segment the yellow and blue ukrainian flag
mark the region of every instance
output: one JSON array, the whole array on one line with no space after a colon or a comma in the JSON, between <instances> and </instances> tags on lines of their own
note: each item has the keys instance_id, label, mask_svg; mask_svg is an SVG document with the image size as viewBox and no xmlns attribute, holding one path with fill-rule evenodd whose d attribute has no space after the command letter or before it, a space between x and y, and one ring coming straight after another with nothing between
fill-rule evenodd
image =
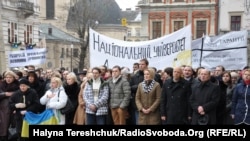
<instances>
[{"instance_id":1,"label":"yellow and blue ukrainian flag","mask_svg":"<svg viewBox=\"0 0 250 141\"><path fill-rule=\"evenodd\" d=\"M29 111L28 113L27 111L23 120L22 130L21 135L21 137L29 137L29 125L57 125L58 123L58 122L54 114L52 109L46 109L45 111L39 114L35 114L35 113Z\"/></svg>"}]
</instances>

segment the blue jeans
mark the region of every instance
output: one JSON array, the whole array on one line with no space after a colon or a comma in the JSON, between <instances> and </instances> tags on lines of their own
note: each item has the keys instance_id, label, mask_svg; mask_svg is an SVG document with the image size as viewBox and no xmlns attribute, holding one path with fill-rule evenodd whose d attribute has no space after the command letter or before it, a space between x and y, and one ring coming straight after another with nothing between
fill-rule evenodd
<instances>
[{"instance_id":1,"label":"blue jeans","mask_svg":"<svg viewBox=\"0 0 250 141\"><path fill-rule=\"evenodd\" d=\"M105 125L106 123L106 115L97 115L99 116L92 114L88 114L87 112L86 116L87 120L86 121L86 125Z\"/></svg>"}]
</instances>

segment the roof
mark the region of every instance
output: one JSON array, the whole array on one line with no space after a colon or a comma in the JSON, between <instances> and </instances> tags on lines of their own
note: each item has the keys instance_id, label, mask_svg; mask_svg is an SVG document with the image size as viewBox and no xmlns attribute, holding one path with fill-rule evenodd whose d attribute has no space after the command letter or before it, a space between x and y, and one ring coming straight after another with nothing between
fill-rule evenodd
<instances>
[{"instance_id":1,"label":"roof","mask_svg":"<svg viewBox=\"0 0 250 141\"><path fill-rule=\"evenodd\" d=\"M43 23L39 25L39 29L41 33L42 32L40 35L40 38L43 38L45 35L46 40L65 40L73 42L79 42L81 41L77 38L76 38L73 36L61 30L55 26L51 25L52 24ZM53 29L52 30L52 34L50 36L49 32L49 28Z\"/></svg>"},{"instance_id":2,"label":"roof","mask_svg":"<svg viewBox=\"0 0 250 141\"><path fill-rule=\"evenodd\" d=\"M129 21L131 22L136 21L140 21L141 19L141 12L138 10L127 10L125 11L121 11L121 16L122 18L126 18L128 22Z\"/></svg>"}]
</instances>

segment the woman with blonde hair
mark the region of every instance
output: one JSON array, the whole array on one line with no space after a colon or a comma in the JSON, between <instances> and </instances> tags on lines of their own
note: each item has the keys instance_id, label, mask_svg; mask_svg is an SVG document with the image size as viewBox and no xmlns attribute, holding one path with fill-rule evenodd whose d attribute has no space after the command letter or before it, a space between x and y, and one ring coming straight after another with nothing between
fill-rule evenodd
<instances>
[{"instance_id":1,"label":"woman with blonde hair","mask_svg":"<svg viewBox=\"0 0 250 141\"><path fill-rule=\"evenodd\" d=\"M79 125L85 125L86 118L85 107L85 102L83 98L85 86L88 80L91 80L93 76L92 72L88 72L86 76L86 77L83 78L83 82L82 82L80 87L80 91L78 95L78 106L76 111L74 117L73 123Z\"/></svg>"},{"instance_id":2,"label":"woman with blonde hair","mask_svg":"<svg viewBox=\"0 0 250 141\"><path fill-rule=\"evenodd\" d=\"M161 87L159 83L154 80L155 72L153 69L149 68L144 70L144 78L143 82L139 83L138 88L136 94L136 105L139 111L139 115L138 124L141 125L158 125L161 123L160 116L160 103L161 91Z\"/></svg>"},{"instance_id":3,"label":"woman with blonde hair","mask_svg":"<svg viewBox=\"0 0 250 141\"><path fill-rule=\"evenodd\" d=\"M64 107L65 107L66 103L68 98L65 92L65 91L62 86L62 82L60 78L56 77L52 77L51 79L50 88L51 89L47 90L45 94L40 98L40 102L42 105L46 105L46 109L52 109L55 116L58 121L59 125L64 125L65 123L65 115L60 112L60 109Z\"/></svg>"},{"instance_id":4,"label":"woman with blonde hair","mask_svg":"<svg viewBox=\"0 0 250 141\"><path fill-rule=\"evenodd\" d=\"M80 88L76 74L74 72L70 72L66 77L66 84L64 86L65 91L68 97L72 103L73 105L74 110L72 110L72 112L66 114L66 124L68 125L72 125L73 123L74 117L78 104L78 95L80 91Z\"/></svg>"}]
</instances>

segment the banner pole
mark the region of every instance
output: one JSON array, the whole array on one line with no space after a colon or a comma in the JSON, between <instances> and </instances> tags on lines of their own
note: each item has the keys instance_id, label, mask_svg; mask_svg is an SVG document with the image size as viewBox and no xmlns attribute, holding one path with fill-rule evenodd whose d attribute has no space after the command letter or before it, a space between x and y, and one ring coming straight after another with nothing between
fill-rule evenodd
<instances>
[{"instance_id":1,"label":"banner pole","mask_svg":"<svg viewBox=\"0 0 250 141\"><path fill-rule=\"evenodd\" d=\"M201 51L200 58L199 67L201 67L202 60L203 50L204 37L203 35L202 40L201 47Z\"/></svg>"}]
</instances>

